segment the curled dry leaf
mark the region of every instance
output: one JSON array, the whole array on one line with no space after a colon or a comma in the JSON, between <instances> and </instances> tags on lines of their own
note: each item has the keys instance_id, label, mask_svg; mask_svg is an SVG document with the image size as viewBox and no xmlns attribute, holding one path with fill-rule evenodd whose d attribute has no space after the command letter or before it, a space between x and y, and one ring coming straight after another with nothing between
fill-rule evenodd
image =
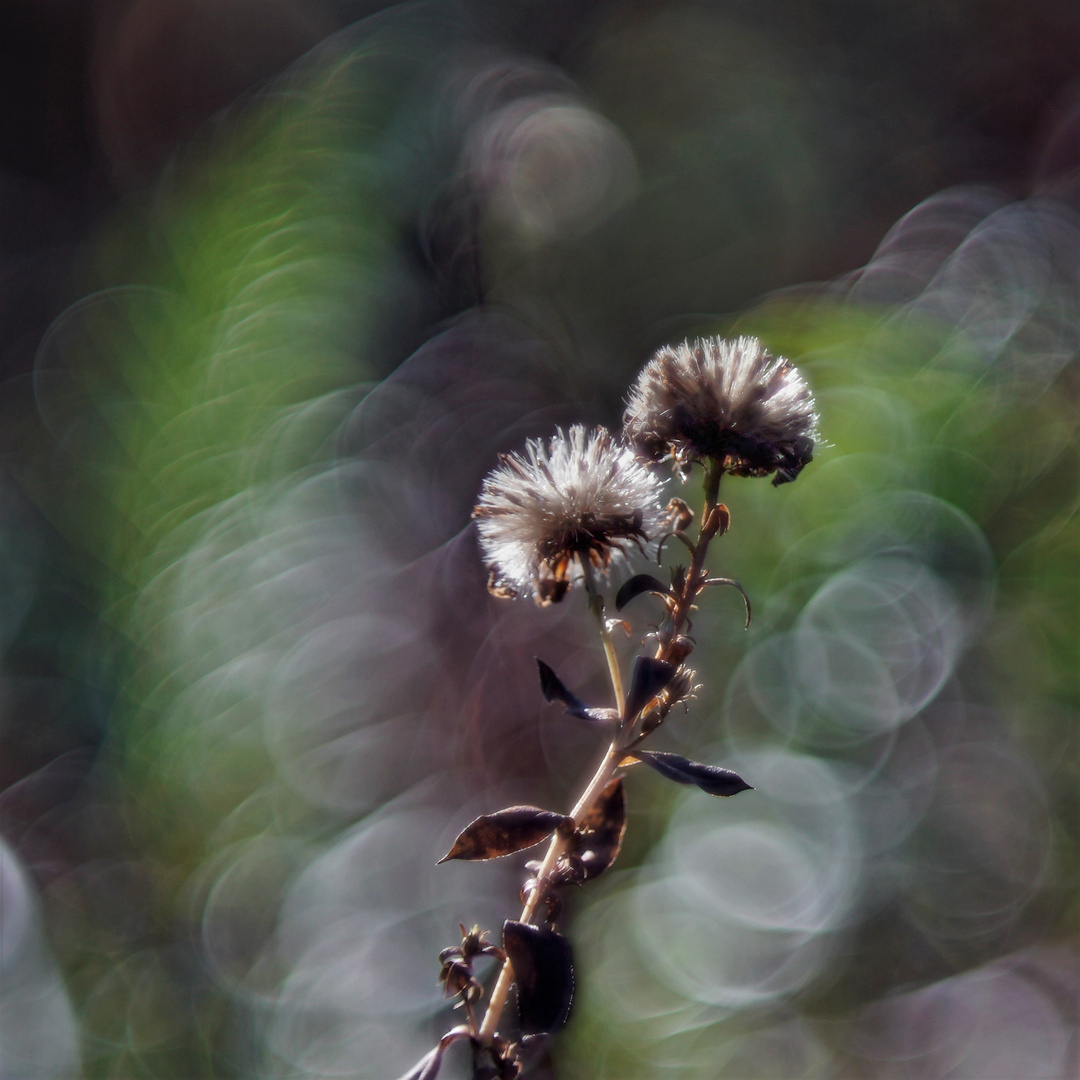
<instances>
[{"instance_id":1,"label":"curled dry leaf","mask_svg":"<svg viewBox=\"0 0 1080 1080\"><path fill-rule=\"evenodd\" d=\"M509 919L503 927L503 945L513 968L521 1030L525 1034L536 1034L554 1031L563 1026L568 1018L574 994L574 977L571 948L568 940L557 932Z\"/></svg>"},{"instance_id":2,"label":"curled dry leaf","mask_svg":"<svg viewBox=\"0 0 1080 1080\"><path fill-rule=\"evenodd\" d=\"M632 756L649 765L663 776L680 784L691 784L714 796L729 797L746 790L752 790L752 786L747 783L736 773L730 770L693 761L673 753L654 751L636 751Z\"/></svg>"},{"instance_id":3,"label":"curled dry leaf","mask_svg":"<svg viewBox=\"0 0 1080 1080\"><path fill-rule=\"evenodd\" d=\"M615 598L615 607L619 612L631 601L644 593L651 592L661 596L669 607L675 602L670 591L662 582L652 575L642 573L635 575L625 582L618 592Z\"/></svg>"},{"instance_id":4,"label":"curled dry leaf","mask_svg":"<svg viewBox=\"0 0 1080 1080\"><path fill-rule=\"evenodd\" d=\"M683 499L675 497L669 500L665 508L665 512L668 516L669 526L674 531L685 531L693 521L694 513L688 504Z\"/></svg>"},{"instance_id":5,"label":"curled dry leaf","mask_svg":"<svg viewBox=\"0 0 1080 1080\"><path fill-rule=\"evenodd\" d=\"M484 860L501 857L533 846L574 820L564 815L529 806L513 806L475 819L458 836L449 852L439 862L457 859L466 860Z\"/></svg>"},{"instance_id":6,"label":"curled dry leaf","mask_svg":"<svg viewBox=\"0 0 1080 1080\"><path fill-rule=\"evenodd\" d=\"M546 700L550 702L556 701L564 705L566 712L578 718L594 722L617 720L619 716L617 710L591 707L575 695L565 686L551 667L541 660L537 659L542 692Z\"/></svg>"},{"instance_id":7,"label":"curled dry leaf","mask_svg":"<svg viewBox=\"0 0 1080 1080\"><path fill-rule=\"evenodd\" d=\"M585 815L569 843L568 850L577 857L583 872L582 881L590 880L600 875L614 862L619 853L626 827L626 806L623 779L617 776L608 783Z\"/></svg>"}]
</instances>

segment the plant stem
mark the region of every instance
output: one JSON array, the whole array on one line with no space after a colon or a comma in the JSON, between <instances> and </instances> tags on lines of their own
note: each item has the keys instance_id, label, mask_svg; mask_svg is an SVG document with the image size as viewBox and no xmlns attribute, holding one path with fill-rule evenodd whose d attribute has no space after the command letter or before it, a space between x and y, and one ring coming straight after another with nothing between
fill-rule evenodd
<instances>
[{"instance_id":1,"label":"plant stem","mask_svg":"<svg viewBox=\"0 0 1080 1080\"><path fill-rule=\"evenodd\" d=\"M596 616L618 711L622 715L625 705L625 693L617 656L606 624L603 599L596 586L591 566L585 557L581 562L590 608ZM623 755L620 745L620 732L616 732L600 764L571 812L575 825L579 824L600 793L615 774ZM477 1037L481 1045L489 1045L494 1037L513 982L513 967L508 958L502 966ZM536 875L537 884L526 900L519 921L525 923L531 922L543 893L543 883L553 871L569 840L557 834L551 840L544 859Z\"/></svg>"},{"instance_id":2,"label":"plant stem","mask_svg":"<svg viewBox=\"0 0 1080 1080\"><path fill-rule=\"evenodd\" d=\"M587 558L581 557L581 562L585 587L589 598L589 606L596 619L607 663L610 678L616 701L616 707L621 717L625 704L625 691L618 659L606 620L604 599L596 585L592 567Z\"/></svg>"},{"instance_id":3,"label":"plant stem","mask_svg":"<svg viewBox=\"0 0 1080 1080\"><path fill-rule=\"evenodd\" d=\"M705 494L697 542L683 592L671 617L672 629L670 636L660 642L656 656L661 659L665 657L687 617L704 579L704 562L710 542L719 530L720 520L716 510L722 469L710 463L706 466L704 486ZM603 599L596 586L591 566L585 558L581 562L590 608L596 617L619 713L624 713L625 693L617 657L605 619ZM621 725L597 769L571 812L575 825L579 824L602 790L617 772L624 755ZM490 1045L496 1033L514 978L512 966L508 958L503 964L492 992L484 1019L475 1037L482 1046ZM529 923L533 918L544 891L543 882L550 876L569 840L557 833L552 839L536 876L537 884L526 900L519 921ZM628 723L634 718L623 718Z\"/></svg>"},{"instance_id":4,"label":"plant stem","mask_svg":"<svg viewBox=\"0 0 1080 1080\"><path fill-rule=\"evenodd\" d=\"M616 772L623 755L613 740L598 768L572 811L575 824L579 824L599 794ZM504 963L492 993L484 1020L477 1034L479 1041L485 1045L489 1044L494 1036L513 981L513 968L508 958ZM525 903L519 921L527 923L532 920L543 891L539 884L550 875L567 844L567 839L556 834L552 839L537 875L538 887L532 891Z\"/></svg>"},{"instance_id":5,"label":"plant stem","mask_svg":"<svg viewBox=\"0 0 1080 1080\"><path fill-rule=\"evenodd\" d=\"M681 630L705 578L704 564L710 542L719 530L720 518L717 510L719 487L723 469L711 461L705 465L704 490L704 499L699 528L699 532L691 564L685 578L683 591L671 616L670 632L660 637L655 656L659 659L667 659L671 646Z\"/></svg>"}]
</instances>

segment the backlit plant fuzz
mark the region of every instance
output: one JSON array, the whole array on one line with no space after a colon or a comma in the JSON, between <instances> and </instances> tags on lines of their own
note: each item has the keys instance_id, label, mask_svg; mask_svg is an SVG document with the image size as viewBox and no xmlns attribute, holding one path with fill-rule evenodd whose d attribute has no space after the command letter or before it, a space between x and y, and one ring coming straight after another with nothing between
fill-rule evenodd
<instances>
[{"instance_id":1,"label":"backlit plant fuzz","mask_svg":"<svg viewBox=\"0 0 1080 1080\"><path fill-rule=\"evenodd\" d=\"M573 581L581 577L583 560L602 575L664 529L667 518L661 506L661 484L628 447L617 442L606 429L575 425L566 432L559 430L548 440L528 440L523 452L500 455L500 465L485 478L473 516L477 521L483 555L490 572L489 586L498 596L533 596L541 606L560 601Z\"/></svg>"},{"instance_id":2,"label":"backlit plant fuzz","mask_svg":"<svg viewBox=\"0 0 1080 1080\"><path fill-rule=\"evenodd\" d=\"M715 462L723 472L741 476L764 476L775 472L774 485L793 480L812 458L818 421L812 394L800 371L786 359L772 356L757 338L745 336L729 340L713 337L661 348L645 366L631 390L624 418L625 436L645 459L655 462L670 458L684 473L692 462Z\"/></svg>"}]
</instances>

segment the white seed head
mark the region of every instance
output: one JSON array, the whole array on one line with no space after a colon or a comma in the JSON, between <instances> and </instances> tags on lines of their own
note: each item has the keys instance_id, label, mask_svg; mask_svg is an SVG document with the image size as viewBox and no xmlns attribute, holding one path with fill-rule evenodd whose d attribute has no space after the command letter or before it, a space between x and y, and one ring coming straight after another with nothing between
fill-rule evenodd
<instances>
[{"instance_id":1,"label":"white seed head","mask_svg":"<svg viewBox=\"0 0 1080 1080\"><path fill-rule=\"evenodd\" d=\"M772 356L757 338L747 336L729 340L713 337L661 348L645 366L632 389L624 418L625 435L643 457L655 461L671 458L684 471L691 462L713 460L735 476L761 476L776 472L773 484L791 481L812 458L817 432L818 418L810 389L797 368L784 358Z\"/></svg>"},{"instance_id":2,"label":"white seed head","mask_svg":"<svg viewBox=\"0 0 1080 1080\"><path fill-rule=\"evenodd\" d=\"M548 441L528 439L523 452L500 456L500 465L485 478L473 516L477 520L482 552L491 573L490 586L497 595L533 595L539 604L557 603L582 572L579 560L586 559L601 575L657 535L667 521L660 500L662 483L637 459L632 449L616 441L606 429L575 425L565 432L560 429Z\"/></svg>"}]
</instances>

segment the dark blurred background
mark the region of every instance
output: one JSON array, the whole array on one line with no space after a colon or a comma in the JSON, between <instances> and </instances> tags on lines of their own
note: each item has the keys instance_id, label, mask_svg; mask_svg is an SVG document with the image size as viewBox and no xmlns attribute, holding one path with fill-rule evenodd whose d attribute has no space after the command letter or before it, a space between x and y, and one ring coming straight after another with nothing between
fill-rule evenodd
<instances>
[{"instance_id":1,"label":"dark blurred background","mask_svg":"<svg viewBox=\"0 0 1080 1080\"><path fill-rule=\"evenodd\" d=\"M1067 2L470 2L393 5L323 0L9 0L0 7L0 892L0 1077L395 1077L453 1021L435 990L435 955L464 921L494 927L514 913L520 866L433 866L465 821L510 801L565 807L598 750L594 736L541 705L531 658L543 654L572 685L603 694L602 666L580 603L541 611L488 598L468 511L495 454L571 421L618 423L625 388L655 347L693 334L753 332L804 367L819 397L825 446L795 486L731 482L732 531L718 559L751 590L758 617L745 635L737 602L712 597L698 624L701 695L665 747L737 766L757 789L728 805L630 777L631 834L620 866L570 905L580 984L573 1025L536 1059L536 1076L1067 1080L1078 1067L1077 734L1080 589L1077 428L1080 285L1080 7Z\"/></svg>"},{"instance_id":2,"label":"dark blurred background","mask_svg":"<svg viewBox=\"0 0 1080 1080\"><path fill-rule=\"evenodd\" d=\"M533 60L578 81L632 135L640 167L661 170L680 181L679 195L655 193L651 212L665 212L671 257L701 258L710 238L754 244L753 255L730 281L702 283L700 296L662 300L676 310L733 309L765 291L847 272L865 263L891 224L927 195L958 184L991 184L1016 197L1028 193L1046 167L1067 172L1075 135L1069 123L1077 92L1080 16L1071 3L1022 4L1006 0L948 3L608 3L577 0L506 5L477 1L431 7L432 21L451 19L461 47ZM162 167L221 110L256 92L333 32L394 5L326 0L142 0L7 0L0 12L4 285L3 352L5 372L27 371L45 327L78 294L78 249L117 205L151 188ZM707 210L717 182L735 163L707 138L735 124L731 94L738 106L775 119L774 163L752 162L756 181L764 164L775 166L764 191L746 176L742 210L752 221L722 221L731 233L717 236L719 210ZM800 176L808 149L820 171Z\"/></svg>"}]
</instances>

